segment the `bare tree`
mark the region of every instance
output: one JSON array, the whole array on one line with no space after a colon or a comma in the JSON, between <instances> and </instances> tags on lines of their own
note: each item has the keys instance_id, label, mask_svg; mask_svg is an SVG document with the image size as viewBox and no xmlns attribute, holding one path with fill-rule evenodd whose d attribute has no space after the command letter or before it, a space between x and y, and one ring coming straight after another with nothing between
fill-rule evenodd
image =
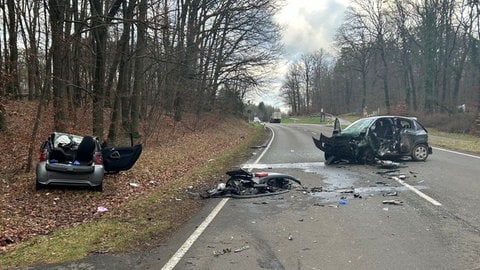
<instances>
[{"instance_id":1,"label":"bare tree","mask_svg":"<svg viewBox=\"0 0 480 270\"><path fill-rule=\"evenodd\" d=\"M52 37L52 59L53 63L52 78L52 83L54 102L54 120L55 130L61 132L67 130L66 115L66 107L64 99L66 92L66 81L67 67L65 66L66 60L66 49L64 36L65 34L64 29L65 17L65 13L68 7L68 2L65 0L49 0L49 6Z\"/></svg>"},{"instance_id":2,"label":"bare tree","mask_svg":"<svg viewBox=\"0 0 480 270\"><path fill-rule=\"evenodd\" d=\"M308 112L311 105L311 98L312 100L311 94L312 82L314 73L315 65L315 60L316 60L314 55L304 55L301 57L304 70L303 77L305 89L305 107L303 113L304 113Z\"/></svg>"},{"instance_id":3,"label":"bare tree","mask_svg":"<svg viewBox=\"0 0 480 270\"><path fill-rule=\"evenodd\" d=\"M137 28L137 40L135 53L136 53L135 57L134 80L132 100L131 111L131 133L138 138L139 134L140 108L141 97L144 92L145 86L145 63L147 48L146 32L147 28L146 26L147 22L146 20L147 12L147 0L140 0L139 5L139 12Z\"/></svg>"},{"instance_id":4,"label":"bare tree","mask_svg":"<svg viewBox=\"0 0 480 270\"><path fill-rule=\"evenodd\" d=\"M411 21L412 12L405 3L405 1L395 0L395 4L394 13L392 14L392 18L396 23L397 27L396 30L398 34L400 42L401 68L403 74L402 79L405 90L405 103L407 111L413 110L418 111L417 96L417 88L415 78L413 60L414 43L413 30L409 25Z\"/></svg>"},{"instance_id":5,"label":"bare tree","mask_svg":"<svg viewBox=\"0 0 480 270\"><path fill-rule=\"evenodd\" d=\"M370 70L373 54L373 41L366 26L363 22L362 16L351 10L347 15L346 20L339 29L336 38L337 43L342 47L342 57L346 57L347 59L351 59L351 61L346 60L351 68L360 74L362 94L361 99L361 106L362 110L366 108L367 96L367 76ZM353 81L353 78L349 79Z\"/></svg>"},{"instance_id":6,"label":"bare tree","mask_svg":"<svg viewBox=\"0 0 480 270\"><path fill-rule=\"evenodd\" d=\"M6 91L7 95L18 98L20 94L19 74L18 65L18 58L17 35L18 27L17 18L17 14L14 0L7 0L8 16L8 40L9 56L5 66L7 67L6 71L9 77L6 86Z\"/></svg>"},{"instance_id":7,"label":"bare tree","mask_svg":"<svg viewBox=\"0 0 480 270\"><path fill-rule=\"evenodd\" d=\"M389 61L387 58L387 40L390 34L389 23L387 13L389 12L386 2L382 0L369 0L365 1L355 0L353 8L355 13L359 15L361 26L365 28L372 39L375 49L378 51L383 67L381 71L381 75L383 83L384 101L387 112L390 112L390 88L389 83L390 70Z\"/></svg>"},{"instance_id":8,"label":"bare tree","mask_svg":"<svg viewBox=\"0 0 480 270\"><path fill-rule=\"evenodd\" d=\"M296 115L300 112L301 104L301 99L300 88L302 73L301 69L298 63L297 63L290 66L288 73L282 86L282 91L284 98L291 108L292 114Z\"/></svg>"}]
</instances>

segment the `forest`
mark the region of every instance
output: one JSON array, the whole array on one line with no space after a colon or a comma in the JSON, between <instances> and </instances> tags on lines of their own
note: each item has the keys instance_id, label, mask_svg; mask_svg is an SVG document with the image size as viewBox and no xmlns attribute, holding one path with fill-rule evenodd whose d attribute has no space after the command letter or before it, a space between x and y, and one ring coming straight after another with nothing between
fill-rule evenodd
<instances>
[{"instance_id":1,"label":"forest","mask_svg":"<svg viewBox=\"0 0 480 270\"><path fill-rule=\"evenodd\" d=\"M79 1L57 0L0 0L1 17L0 54L0 132L8 129L4 102L11 100L38 101L37 120L47 106L52 106L54 129L58 131L70 130L81 120L78 116L81 109L89 108L93 135L114 144L122 134L127 133L137 136L147 136L158 128L157 123L165 116L180 122L186 113L200 119L207 113L214 111L235 114L252 115L259 109L245 100L248 93L257 91L269 83L272 67L281 56L281 30L273 19L281 4L281 0L163 0L83 0ZM479 108L480 104L480 2L476 0L352 0L335 37L335 54L322 47L312 53L305 53L290 65L282 83L281 92L293 115L314 114L323 111L334 113L426 115L467 113L480 124ZM267 103L260 102L260 110L274 111ZM33 135L40 124L36 122L32 129ZM263 112L265 119L271 113Z\"/></svg>"},{"instance_id":2,"label":"forest","mask_svg":"<svg viewBox=\"0 0 480 270\"><path fill-rule=\"evenodd\" d=\"M279 27L271 20L278 7L274 0L167 0L163 1L143 0L82 0L78 1L60 0L0 0L1 13L0 60L0 132L8 129L4 102L11 100L38 101L37 120L47 106L53 106L53 121L55 131L71 130L81 120L78 114L82 108L90 108L92 123L92 134L111 143L115 143L121 133L146 136L155 130L160 119L165 116L180 122L186 113L200 119L206 112L221 111L233 114L243 112L243 99L248 91L254 91L263 84L268 68L279 55ZM38 119L33 128L33 135L40 124Z\"/></svg>"},{"instance_id":3,"label":"forest","mask_svg":"<svg viewBox=\"0 0 480 270\"><path fill-rule=\"evenodd\" d=\"M478 113L480 105L480 20L479 16L480 5L478 0L353 0L346 14L343 22L336 32L335 43L339 55L333 55L322 49L302 56L290 65L282 86L282 94L287 101L293 114L317 113L323 110L336 114L350 112L355 112L361 115L398 113L408 115L471 113L477 120L477 129L480 122Z\"/></svg>"}]
</instances>

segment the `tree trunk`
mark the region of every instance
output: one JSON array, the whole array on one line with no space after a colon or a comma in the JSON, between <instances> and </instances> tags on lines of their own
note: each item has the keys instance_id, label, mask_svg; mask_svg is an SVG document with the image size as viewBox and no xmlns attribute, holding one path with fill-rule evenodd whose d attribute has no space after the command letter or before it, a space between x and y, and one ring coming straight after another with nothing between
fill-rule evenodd
<instances>
[{"instance_id":1,"label":"tree trunk","mask_svg":"<svg viewBox=\"0 0 480 270\"><path fill-rule=\"evenodd\" d=\"M134 82L133 92L132 96L131 117L131 123L132 123L130 132L134 137L138 138L139 134L140 108L140 103L142 94L145 89L145 68L146 41L146 26L147 0L141 0L139 4L139 14L137 28L137 34L136 55L135 59Z\"/></svg>"},{"instance_id":2,"label":"tree trunk","mask_svg":"<svg viewBox=\"0 0 480 270\"><path fill-rule=\"evenodd\" d=\"M93 76L93 107L92 111L93 127L93 134L101 139L103 138L103 123L104 119L103 115L105 70L105 59L107 35L107 27L106 23L103 19L103 1L97 0L90 0L92 17L92 23L93 47L95 58L95 64Z\"/></svg>"},{"instance_id":3,"label":"tree trunk","mask_svg":"<svg viewBox=\"0 0 480 270\"><path fill-rule=\"evenodd\" d=\"M6 86L6 94L16 98L20 98L20 89L18 69L18 58L17 35L17 24L16 17L15 0L7 0L8 13L8 17L9 25L8 23L9 43L9 57L7 65L8 66L7 73L10 77Z\"/></svg>"},{"instance_id":4,"label":"tree trunk","mask_svg":"<svg viewBox=\"0 0 480 270\"><path fill-rule=\"evenodd\" d=\"M52 36L52 56L53 66L52 83L54 103L54 130L60 132L65 132L67 128L65 100L64 100L66 88L65 81L65 77L66 71L64 66L65 62L65 44L63 28L64 24L64 13L67 6L67 0L49 0L50 15Z\"/></svg>"},{"instance_id":5,"label":"tree trunk","mask_svg":"<svg viewBox=\"0 0 480 270\"><path fill-rule=\"evenodd\" d=\"M124 12L123 33L116 47L117 48L117 52L109 73L109 81L107 84L107 90L109 89L109 85L112 83L118 66L118 78L117 87L112 96L114 100L112 110L108 135L107 140L109 144L116 144L117 140L120 121L123 110L122 107L122 102L128 103L128 85L127 81L130 68L130 64L128 60L130 53L130 48L129 44L131 31L131 23L133 16L133 11L136 1L131 1L126 9L124 4ZM129 111L125 108L125 113ZM129 122L126 118L124 122Z\"/></svg>"}]
</instances>

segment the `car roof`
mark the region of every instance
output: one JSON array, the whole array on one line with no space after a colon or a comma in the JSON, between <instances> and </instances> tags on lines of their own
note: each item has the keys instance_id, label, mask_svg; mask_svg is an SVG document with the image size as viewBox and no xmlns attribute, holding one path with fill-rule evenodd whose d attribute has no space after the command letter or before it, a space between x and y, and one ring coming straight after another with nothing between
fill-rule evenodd
<instances>
[{"instance_id":1,"label":"car roof","mask_svg":"<svg viewBox=\"0 0 480 270\"><path fill-rule=\"evenodd\" d=\"M374 116L362 118L360 119L374 119L391 118L401 118L413 120L417 120L417 117L402 116L392 115L384 115L380 116Z\"/></svg>"}]
</instances>

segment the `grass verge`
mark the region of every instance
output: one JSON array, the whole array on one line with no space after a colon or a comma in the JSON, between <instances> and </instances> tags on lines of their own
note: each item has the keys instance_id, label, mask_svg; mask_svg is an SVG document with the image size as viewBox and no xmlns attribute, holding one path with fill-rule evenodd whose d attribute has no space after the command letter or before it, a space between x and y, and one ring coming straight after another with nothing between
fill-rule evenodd
<instances>
[{"instance_id":1,"label":"grass verge","mask_svg":"<svg viewBox=\"0 0 480 270\"><path fill-rule=\"evenodd\" d=\"M77 225L67 229L60 229L49 235L37 236L27 241L20 243L7 253L0 255L0 269L44 263L58 263L80 259L92 253L117 252L125 252L144 249L155 246L164 240L177 228L185 222L203 206L205 201L191 195L204 190L221 179L225 179L225 171L251 156L250 146L257 144L263 144L268 135L263 126L256 125L254 134L234 147L224 151L201 167L193 168L152 192L127 203L113 215L107 212L101 217L91 222Z\"/></svg>"},{"instance_id":2,"label":"grass verge","mask_svg":"<svg viewBox=\"0 0 480 270\"><path fill-rule=\"evenodd\" d=\"M320 117L318 116L302 116L300 117L283 118L282 120L282 123L289 123L308 124L323 124L326 122L321 122Z\"/></svg>"},{"instance_id":3,"label":"grass verge","mask_svg":"<svg viewBox=\"0 0 480 270\"><path fill-rule=\"evenodd\" d=\"M441 132L434 129L429 129L429 141L432 145L449 149L473 153L480 153L480 137L478 137L467 134L451 133Z\"/></svg>"}]
</instances>

